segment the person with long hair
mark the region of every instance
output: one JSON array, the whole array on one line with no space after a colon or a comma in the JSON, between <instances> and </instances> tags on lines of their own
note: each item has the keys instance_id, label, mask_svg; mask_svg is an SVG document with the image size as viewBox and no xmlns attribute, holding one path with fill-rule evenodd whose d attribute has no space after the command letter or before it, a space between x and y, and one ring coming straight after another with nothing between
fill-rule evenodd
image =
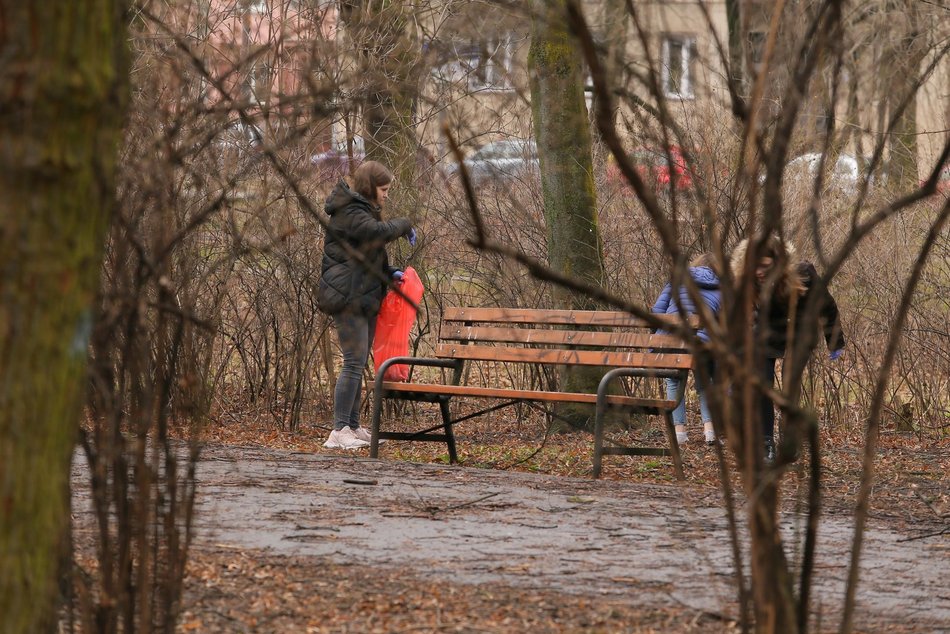
<instances>
[{"instance_id":1,"label":"person with long hair","mask_svg":"<svg viewBox=\"0 0 950 634\"><path fill-rule=\"evenodd\" d=\"M756 300L754 360L759 377L765 387L774 387L777 359L785 357L787 346L794 345L798 350L810 353L817 345L819 325L833 361L841 357L845 344L837 304L827 288L815 284L819 276L813 264L799 258L794 246L773 234L765 241L754 269L752 283L754 287ZM763 394L758 399L758 414L764 442L764 456L766 464L773 464L776 455L774 438L775 408L772 399ZM744 239L735 249L731 258L731 267L738 284L742 284L749 241ZM818 325L813 316L806 313L813 301L816 305Z\"/></svg>"},{"instance_id":2,"label":"person with long hair","mask_svg":"<svg viewBox=\"0 0 950 634\"><path fill-rule=\"evenodd\" d=\"M719 276L716 270L714 257L710 252L698 256L690 262L688 273L696 286L701 299L714 316L720 312L722 302ZM662 290L651 310L659 314L678 314L681 308L686 314L697 314L699 311L685 285L679 287L675 292L672 283L668 282ZM699 400L701 417L704 427L705 443L712 446L716 440L711 414L706 394L708 383L712 379L714 368L711 357L704 357L705 366L701 372L694 372L694 383ZM686 422L685 391L681 391L681 378L666 378L667 399L672 400L679 398L678 404L672 413L677 443L681 445L688 441ZM703 341L709 341L709 337L704 329L699 329L696 334Z\"/></svg>"},{"instance_id":3,"label":"person with long hair","mask_svg":"<svg viewBox=\"0 0 950 634\"><path fill-rule=\"evenodd\" d=\"M341 179L326 201L325 210L330 219L327 226L317 299L321 310L331 315L343 356L343 363L334 392L334 426L323 447L331 448L356 449L370 446L370 433L359 422L363 374L375 334L376 320L387 287L401 278L402 270L390 266L385 246L403 235L415 244L415 233L407 217L383 221L381 213L388 197L394 176L385 166L375 161L367 161L354 171L351 184Z\"/></svg>"}]
</instances>

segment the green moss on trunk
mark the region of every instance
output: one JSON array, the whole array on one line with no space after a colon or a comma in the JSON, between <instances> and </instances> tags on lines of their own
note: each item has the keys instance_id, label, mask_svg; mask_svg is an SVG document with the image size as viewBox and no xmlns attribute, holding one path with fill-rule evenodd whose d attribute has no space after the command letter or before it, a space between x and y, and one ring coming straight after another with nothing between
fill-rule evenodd
<instances>
[{"instance_id":1,"label":"green moss on trunk","mask_svg":"<svg viewBox=\"0 0 950 634\"><path fill-rule=\"evenodd\" d=\"M547 235L549 264L555 269L580 281L595 286L602 286L604 279L603 250L597 219L597 205L593 174L590 127L585 97L581 54L567 30L564 2L535 2L536 11L529 54L529 68L533 121L539 156ZM596 391L600 373L580 368L562 368L560 375L562 390L590 392ZM556 291L555 301L560 308L591 309L596 307L588 297L564 290ZM593 408L561 407L557 412L577 427L591 427L593 422Z\"/></svg>"},{"instance_id":2,"label":"green moss on trunk","mask_svg":"<svg viewBox=\"0 0 950 634\"><path fill-rule=\"evenodd\" d=\"M529 57L533 119L540 160L542 188L548 236L548 259L553 268L594 285L600 285L604 280L601 238L597 221L589 120L585 101L583 75L580 54L564 26L562 4L544 4L548 9L543 18L535 21ZM560 306L575 308L590 308L589 300L571 293L561 293L558 302Z\"/></svg>"},{"instance_id":3,"label":"green moss on trunk","mask_svg":"<svg viewBox=\"0 0 950 634\"><path fill-rule=\"evenodd\" d=\"M54 626L58 564L62 538L68 528L68 476L85 387L86 347L102 258L104 239L113 202L113 177L124 108L124 31L119 3L112 0L77 0L67 3L3 3L5 38L1 47L5 62L0 72L0 137L0 173L4 194L0 216L0 500L0 608L6 632L40 632Z\"/></svg>"}]
</instances>

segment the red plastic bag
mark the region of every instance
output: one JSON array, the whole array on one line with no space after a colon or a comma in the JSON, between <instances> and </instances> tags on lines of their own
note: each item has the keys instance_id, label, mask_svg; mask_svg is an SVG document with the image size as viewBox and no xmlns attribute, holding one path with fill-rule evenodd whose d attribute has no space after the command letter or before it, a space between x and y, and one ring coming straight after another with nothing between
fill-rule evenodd
<instances>
[{"instance_id":1,"label":"red plastic bag","mask_svg":"<svg viewBox=\"0 0 950 634\"><path fill-rule=\"evenodd\" d=\"M373 348L376 373L387 359L399 356L407 356L409 352L409 335L416 318L416 308L398 293L390 289L384 297L377 319ZM406 267L399 290L418 306L424 291L421 280L413 267ZM403 364L395 364L388 368L384 377L388 381L404 382L408 380L410 366Z\"/></svg>"}]
</instances>

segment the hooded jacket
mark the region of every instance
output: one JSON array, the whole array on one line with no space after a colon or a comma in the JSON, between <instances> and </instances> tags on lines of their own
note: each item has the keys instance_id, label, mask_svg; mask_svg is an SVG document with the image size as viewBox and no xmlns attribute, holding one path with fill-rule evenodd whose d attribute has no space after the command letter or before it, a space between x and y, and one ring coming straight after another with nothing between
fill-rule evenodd
<instances>
[{"instance_id":1,"label":"hooded jacket","mask_svg":"<svg viewBox=\"0 0 950 634\"><path fill-rule=\"evenodd\" d=\"M330 218L326 233L317 300L321 310L329 314L337 314L346 309L360 314L372 316L378 313L386 288L386 284L396 268L390 267L385 247L387 243L409 233L411 225L408 219L401 218L385 221L381 219L380 208L358 193L350 189L346 182L340 181L325 202L325 211Z\"/></svg>"},{"instance_id":2,"label":"hooded jacket","mask_svg":"<svg viewBox=\"0 0 950 634\"><path fill-rule=\"evenodd\" d=\"M793 293L773 293L765 306L758 305L755 320L756 333L764 334L765 354L766 358L779 358L784 356L788 341L790 319L794 319L794 337L797 344L804 346L809 352L816 347L819 325L830 352L845 347L845 339L841 328L839 312L835 300L826 288L819 291L816 284L819 276L816 269L812 263L800 260L791 245L785 244L787 258L786 267L781 283L787 288L804 287L796 298ZM744 240L736 247L731 259L731 268L736 280L741 283L748 242ZM805 308L811 301L817 301L817 323L814 315L809 321Z\"/></svg>"},{"instance_id":3,"label":"hooded jacket","mask_svg":"<svg viewBox=\"0 0 950 634\"><path fill-rule=\"evenodd\" d=\"M698 288L701 298L714 315L719 313L722 303L719 278L710 267L689 267L688 272ZM699 312L685 285L680 287L674 297L672 283L667 283L661 292L651 310L653 313L664 314L678 314L680 305L687 314L695 314ZM705 329L701 329L696 334L704 341L710 341Z\"/></svg>"}]
</instances>

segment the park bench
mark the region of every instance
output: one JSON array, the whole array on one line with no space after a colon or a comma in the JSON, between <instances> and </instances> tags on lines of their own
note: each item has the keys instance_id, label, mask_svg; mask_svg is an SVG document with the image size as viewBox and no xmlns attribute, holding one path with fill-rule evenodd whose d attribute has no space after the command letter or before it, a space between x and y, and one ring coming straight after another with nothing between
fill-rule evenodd
<instances>
[{"instance_id":1,"label":"park bench","mask_svg":"<svg viewBox=\"0 0 950 634\"><path fill-rule=\"evenodd\" d=\"M380 439L446 442L451 463L458 461L453 426L462 421L522 402L540 403L551 406L557 403L581 403L595 406L593 477L600 477L602 455L634 455L671 456L677 478L683 479L683 471L671 415L678 401L611 393L610 388L622 377L639 377L638 381L656 382L665 377L679 376L683 380L692 365L692 358L679 336L654 334L643 321L625 312L453 307L445 309L433 358L397 357L385 361L377 372L373 393L371 456L377 458ZM516 386L489 386L469 384L472 364L533 364L550 369L562 365L595 366L604 370L596 394L521 389ZM668 447L630 447L604 441L604 418L608 408L620 408L628 412L662 416ZM442 424L414 432L383 431L380 427L382 404L387 399L439 404ZM394 364L443 368L437 375L452 374L449 380L421 382L413 378L420 373L413 369L408 382L385 381L385 369ZM501 400L485 409L453 419L448 405L453 398Z\"/></svg>"}]
</instances>

